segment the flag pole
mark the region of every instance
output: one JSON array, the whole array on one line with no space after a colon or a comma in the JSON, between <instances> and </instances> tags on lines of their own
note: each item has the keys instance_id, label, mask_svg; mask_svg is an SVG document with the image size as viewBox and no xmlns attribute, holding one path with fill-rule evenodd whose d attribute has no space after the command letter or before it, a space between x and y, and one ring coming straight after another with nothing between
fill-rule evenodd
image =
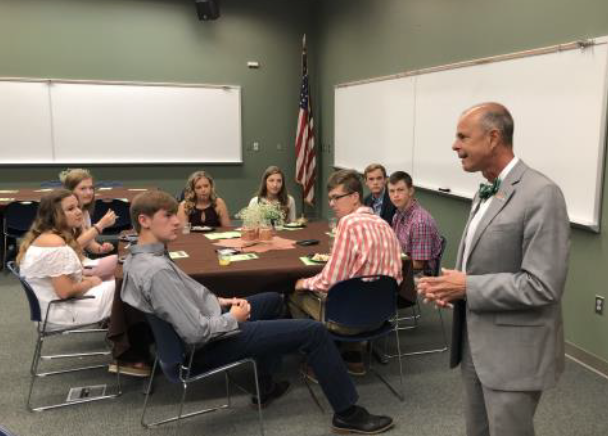
<instances>
[{"instance_id":1,"label":"flag pole","mask_svg":"<svg viewBox=\"0 0 608 437\"><path fill-rule=\"evenodd\" d=\"M307 56L306 43L306 33L304 33L302 39L302 45L301 68L301 72L303 73L305 68L304 64ZM305 189L304 185L300 184L301 194L301 219L305 219L306 200L305 199Z\"/></svg>"},{"instance_id":2,"label":"flag pole","mask_svg":"<svg viewBox=\"0 0 608 437\"><path fill-rule=\"evenodd\" d=\"M302 217L306 208L306 204L312 205L314 198L314 194L316 171L316 158L314 128L314 120L310 95L310 87L307 54L306 39L306 33L302 38L302 47L301 70L302 74L300 92L298 118L295 143L296 159L296 182L301 185L302 193Z\"/></svg>"}]
</instances>

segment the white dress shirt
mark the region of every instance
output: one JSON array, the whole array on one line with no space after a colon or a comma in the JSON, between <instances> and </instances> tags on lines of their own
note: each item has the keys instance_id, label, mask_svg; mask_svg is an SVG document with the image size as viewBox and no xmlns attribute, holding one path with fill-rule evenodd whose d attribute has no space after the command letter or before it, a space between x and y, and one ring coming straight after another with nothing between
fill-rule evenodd
<instances>
[{"instance_id":1,"label":"white dress shirt","mask_svg":"<svg viewBox=\"0 0 608 437\"><path fill-rule=\"evenodd\" d=\"M472 240L476 232L478 226L493 200L495 196L491 196L489 199L479 199L472 207L473 210L477 210L469 225L465 239L465 245L463 254L462 271L466 272L467 263L469 255L469 251ZM520 159L515 156L498 176L502 183Z\"/></svg>"}]
</instances>

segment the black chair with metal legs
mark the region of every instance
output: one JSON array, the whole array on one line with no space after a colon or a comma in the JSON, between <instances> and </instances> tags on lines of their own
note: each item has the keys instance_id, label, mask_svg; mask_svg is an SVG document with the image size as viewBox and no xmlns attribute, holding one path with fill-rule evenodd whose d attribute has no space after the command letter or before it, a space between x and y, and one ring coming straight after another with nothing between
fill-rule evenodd
<instances>
[{"instance_id":1,"label":"black chair with metal legs","mask_svg":"<svg viewBox=\"0 0 608 437\"><path fill-rule=\"evenodd\" d=\"M107 350L98 351L80 352L51 355L43 355L43 348L45 340L51 337L64 336L72 334L93 334L106 333L107 329L98 328L99 323L75 326L69 328L49 329L47 322L49 314L52 308L62 305L69 305L76 301L86 299L94 299L94 296L86 296L54 300L49 303L44 320L41 317L41 311L39 302L29 283L20 274L18 268L12 260L7 265L8 269L18 278L25 292L29 304L31 320L36 323L37 337L34 353L30 369L31 379L26 405L29 410L38 412L73 405L114 398L121 395L120 375L117 375L117 392L106 396L104 388L103 394L79 398L56 404L33 407L31 403L36 380L40 378L94 369L107 368L109 363L97 364L43 372L39 371L40 361L71 359L79 359L103 356L110 356L111 352L108 346Z\"/></svg>"},{"instance_id":2,"label":"black chair with metal legs","mask_svg":"<svg viewBox=\"0 0 608 437\"><path fill-rule=\"evenodd\" d=\"M256 399L260 399L260 393L257 366L255 360L250 358L240 360L210 370L198 371L193 370L193 360L196 350L195 346L190 346L188 351L172 326L167 322L151 314L146 314L147 321L152 329L156 344L156 355L144 403L141 419L142 426L149 428L172 422L191 417L231 407L230 382L228 371L240 366L251 366L254 376ZM155 373L159 364L166 378L171 382L182 386L182 393L178 409L178 415L154 422L146 422L146 413ZM225 374L226 394L226 403L220 406L198 410L184 414L183 410L189 384L197 382L214 375ZM261 406L258 402L258 417L261 435L264 435L264 430Z\"/></svg>"},{"instance_id":3,"label":"black chair with metal legs","mask_svg":"<svg viewBox=\"0 0 608 437\"><path fill-rule=\"evenodd\" d=\"M14 256L18 250L18 241L30 228L36 216L39 203L34 201L17 201L9 203L4 212L4 224L3 228L4 240L3 251L4 249L3 257L4 263L9 262L9 246L14 248L12 255Z\"/></svg>"},{"instance_id":4,"label":"black chair with metal legs","mask_svg":"<svg viewBox=\"0 0 608 437\"><path fill-rule=\"evenodd\" d=\"M410 302L398 304L400 310L411 308L413 315L407 316L399 315L396 320L398 331L406 331L419 327L418 322L422 315L422 307L420 304L417 296L415 302ZM440 347L436 348L407 352L400 353L400 357L408 356L423 355L444 352L448 350L448 342L441 308L437 308L431 311L436 311L440 324L443 343ZM441 269L441 261L447 245L447 241L445 237L441 236L441 250L436 262L432 276L439 276ZM390 354L386 352L387 348L385 346L384 360L397 357L396 354Z\"/></svg>"},{"instance_id":5,"label":"black chair with metal legs","mask_svg":"<svg viewBox=\"0 0 608 437\"><path fill-rule=\"evenodd\" d=\"M396 302L398 293L398 286L396 280L392 277L380 275L357 277L338 282L331 287L327 294L322 312L322 321L328 326L332 324L349 329L357 330L375 327L355 335L343 335L328 329L331 338L337 341L350 343L357 342L369 342L367 358L369 370L379 378L400 401L404 401L404 390L402 361L399 355L399 364L400 392L396 389L373 367L371 358L373 347L372 342L380 338L387 338L394 332L398 350L400 351L399 335L394 320L397 314ZM314 394L308 387L316 403L320 405Z\"/></svg>"}]
</instances>

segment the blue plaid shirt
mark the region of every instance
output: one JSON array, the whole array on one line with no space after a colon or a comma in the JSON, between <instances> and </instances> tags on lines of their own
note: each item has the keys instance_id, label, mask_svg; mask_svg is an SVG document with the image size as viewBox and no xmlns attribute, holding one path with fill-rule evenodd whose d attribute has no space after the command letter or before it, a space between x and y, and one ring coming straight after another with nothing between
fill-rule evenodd
<instances>
[{"instance_id":1,"label":"blue plaid shirt","mask_svg":"<svg viewBox=\"0 0 608 437\"><path fill-rule=\"evenodd\" d=\"M375 215L376 215L380 216L381 214L385 193L385 189L376 197L372 194L371 198L372 200L371 208L373 209Z\"/></svg>"}]
</instances>

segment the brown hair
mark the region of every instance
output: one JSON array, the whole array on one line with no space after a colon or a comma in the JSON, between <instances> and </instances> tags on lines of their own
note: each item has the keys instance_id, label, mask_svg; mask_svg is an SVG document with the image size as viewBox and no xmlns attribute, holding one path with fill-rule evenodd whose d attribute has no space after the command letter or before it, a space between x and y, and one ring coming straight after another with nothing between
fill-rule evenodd
<instances>
[{"instance_id":1,"label":"brown hair","mask_svg":"<svg viewBox=\"0 0 608 437\"><path fill-rule=\"evenodd\" d=\"M176 215L178 208L178 203L173 196L159 190L151 190L140 194L135 197L130 207L130 213L132 225L138 234L141 230L141 226L138 220L139 215L151 217L159 211L163 210Z\"/></svg>"},{"instance_id":2,"label":"brown hair","mask_svg":"<svg viewBox=\"0 0 608 437\"><path fill-rule=\"evenodd\" d=\"M217 195L215 191L215 185L212 176L204 171L197 171L190 175L186 184L184 195L184 210L187 216L193 211L194 211L197 201L195 190L195 186L198 181L203 178L208 180L211 188L210 199L211 206L215 209L217 200Z\"/></svg>"},{"instance_id":3,"label":"brown hair","mask_svg":"<svg viewBox=\"0 0 608 437\"><path fill-rule=\"evenodd\" d=\"M59 178L63 185L65 189L74 192L76 188L82 181L90 179L93 180L93 177L90 171L86 169L77 168L73 169L68 168L59 174ZM95 196L94 194L91 203L87 205L80 205L81 209L85 209L92 216L95 204Z\"/></svg>"},{"instance_id":4,"label":"brown hair","mask_svg":"<svg viewBox=\"0 0 608 437\"><path fill-rule=\"evenodd\" d=\"M391 174L388 182L393 185L397 184L400 181L404 181L405 185L409 188L412 188L413 184L413 181L411 177L407 172L401 171L397 171Z\"/></svg>"},{"instance_id":5,"label":"brown hair","mask_svg":"<svg viewBox=\"0 0 608 437\"><path fill-rule=\"evenodd\" d=\"M35 219L30 229L25 236L20 246L19 253L17 257L17 263L21 262L27 250L32 244L41 234L49 232L57 235L63 239L78 255L82 260L82 250L76 240L74 229L68 227L64 211L61 204L64 199L72 196L76 197L72 192L64 189L59 189L51 192L42 197L40 201Z\"/></svg>"},{"instance_id":6,"label":"brown hair","mask_svg":"<svg viewBox=\"0 0 608 437\"><path fill-rule=\"evenodd\" d=\"M365 179L367 179L367 174L377 170L381 170L383 174L384 179L385 178L387 177L387 173L385 168L383 165L376 163L372 163L366 167L363 174Z\"/></svg>"},{"instance_id":7,"label":"brown hair","mask_svg":"<svg viewBox=\"0 0 608 437\"><path fill-rule=\"evenodd\" d=\"M268 191L266 182L269 177L276 174L280 175L282 179L282 186L277 196L285 217L289 217L290 210L289 205L289 199L288 192L286 186L286 179L284 174L282 170L277 166L269 166L265 171L262 177L261 183L256 195L259 203L262 199L267 199Z\"/></svg>"},{"instance_id":8,"label":"brown hair","mask_svg":"<svg viewBox=\"0 0 608 437\"><path fill-rule=\"evenodd\" d=\"M358 173L352 170L340 170L333 173L328 180L327 185L327 192L331 191L341 185L343 186L345 191L349 193L358 193L360 203L363 199L363 188L362 183L360 177Z\"/></svg>"}]
</instances>

